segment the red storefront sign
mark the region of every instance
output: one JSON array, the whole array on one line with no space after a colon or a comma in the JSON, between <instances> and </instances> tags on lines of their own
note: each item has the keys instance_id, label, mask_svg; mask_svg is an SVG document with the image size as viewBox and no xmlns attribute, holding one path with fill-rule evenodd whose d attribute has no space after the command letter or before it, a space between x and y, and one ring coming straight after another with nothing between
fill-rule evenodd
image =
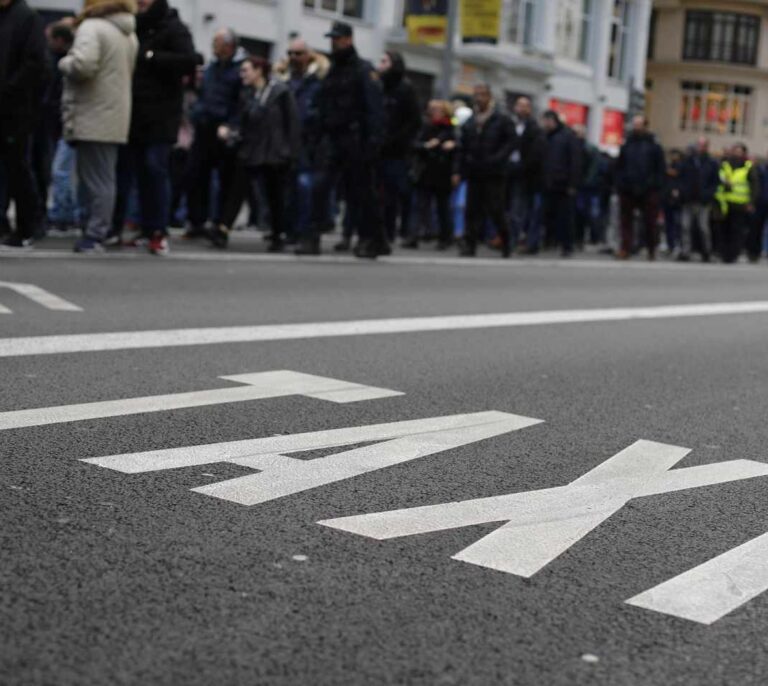
<instances>
[{"instance_id":1,"label":"red storefront sign","mask_svg":"<svg viewBox=\"0 0 768 686\"><path fill-rule=\"evenodd\" d=\"M601 140L601 145L619 147L624 142L625 116L623 112L611 109L605 109L603 116L603 120Z\"/></svg>"},{"instance_id":2,"label":"red storefront sign","mask_svg":"<svg viewBox=\"0 0 768 686\"><path fill-rule=\"evenodd\" d=\"M556 111L562 118L568 126L582 125L586 126L589 114L589 108L585 105L577 103L555 99L551 99L549 105L550 109Z\"/></svg>"}]
</instances>

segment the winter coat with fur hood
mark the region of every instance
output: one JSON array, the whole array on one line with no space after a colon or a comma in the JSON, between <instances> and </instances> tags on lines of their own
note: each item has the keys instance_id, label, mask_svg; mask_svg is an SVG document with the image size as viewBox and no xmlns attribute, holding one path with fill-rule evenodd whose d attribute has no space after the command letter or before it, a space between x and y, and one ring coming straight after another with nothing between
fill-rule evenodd
<instances>
[{"instance_id":1,"label":"winter coat with fur hood","mask_svg":"<svg viewBox=\"0 0 768 686\"><path fill-rule=\"evenodd\" d=\"M80 17L74 44L68 55L60 61L59 68L65 77L62 111L64 138L71 142L93 142L123 144L127 142L131 118L132 82L138 47L135 31L135 6L132 0L110 0L103 2L86 2L86 9Z\"/></svg>"}]
</instances>

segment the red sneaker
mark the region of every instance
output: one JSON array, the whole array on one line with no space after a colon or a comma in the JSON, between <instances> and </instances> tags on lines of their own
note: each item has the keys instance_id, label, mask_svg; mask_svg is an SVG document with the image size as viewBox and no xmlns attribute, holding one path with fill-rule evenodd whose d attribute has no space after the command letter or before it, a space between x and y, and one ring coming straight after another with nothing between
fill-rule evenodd
<instances>
[{"instance_id":1,"label":"red sneaker","mask_svg":"<svg viewBox=\"0 0 768 686\"><path fill-rule=\"evenodd\" d=\"M167 237L160 235L156 235L151 238L148 245L148 249L150 253L155 255L164 256L169 254L169 245Z\"/></svg>"}]
</instances>

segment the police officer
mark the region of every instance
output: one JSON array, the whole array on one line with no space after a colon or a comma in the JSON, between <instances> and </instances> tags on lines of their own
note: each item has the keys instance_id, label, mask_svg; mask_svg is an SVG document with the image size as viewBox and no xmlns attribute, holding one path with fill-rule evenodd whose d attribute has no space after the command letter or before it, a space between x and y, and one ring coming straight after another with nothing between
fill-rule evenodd
<instances>
[{"instance_id":1,"label":"police officer","mask_svg":"<svg viewBox=\"0 0 768 686\"><path fill-rule=\"evenodd\" d=\"M317 191L313 209L315 216L312 241L319 244L319 228L326 219L330 192L337 180L341 180L349 213L357 228L359 240L354 252L357 257L372 259L391 252L386 239L375 189L375 169L379 153L383 128L383 104L380 84L373 66L359 57L354 45L352 26L343 22L334 22L328 35L332 42L331 69L322 83L317 100L317 117L321 146Z\"/></svg>"},{"instance_id":2,"label":"police officer","mask_svg":"<svg viewBox=\"0 0 768 686\"><path fill-rule=\"evenodd\" d=\"M720 173L721 185L716 195L723 217L721 226L720 249L721 256L724 263L732 263L738 260L745 242L750 261L758 261L760 254L760 242L759 235L754 229L753 216L755 201L759 196L760 189L757 171L748 157L747 147L740 142L732 147L730 156L722 163Z\"/></svg>"}]
</instances>

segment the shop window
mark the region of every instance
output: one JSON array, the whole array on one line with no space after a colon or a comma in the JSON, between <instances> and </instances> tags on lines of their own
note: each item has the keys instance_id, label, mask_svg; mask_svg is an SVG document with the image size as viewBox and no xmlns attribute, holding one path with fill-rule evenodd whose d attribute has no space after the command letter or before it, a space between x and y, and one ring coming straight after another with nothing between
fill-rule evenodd
<instances>
[{"instance_id":1,"label":"shop window","mask_svg":"<svg viewBox=\"0 0 768 686\"><path fill-rule=\"evenodd\" d=\"M749 119L751 112L753 89L749 86L718 83L683 81L680 104L680 130L685 131L745 136L749 134Z\"/></svg>"},{"instance_id":2,"label":"shop window","mask_svg":"<svg viewBox=\"0 0 768 686\"><path fill-rule=\"evenodd\" d=\"M687 11L683 55L684 60L715 61L756 66L759 43L760 21L759 16L724 12L698 11Z\"/></svg>"}]
</instances>

